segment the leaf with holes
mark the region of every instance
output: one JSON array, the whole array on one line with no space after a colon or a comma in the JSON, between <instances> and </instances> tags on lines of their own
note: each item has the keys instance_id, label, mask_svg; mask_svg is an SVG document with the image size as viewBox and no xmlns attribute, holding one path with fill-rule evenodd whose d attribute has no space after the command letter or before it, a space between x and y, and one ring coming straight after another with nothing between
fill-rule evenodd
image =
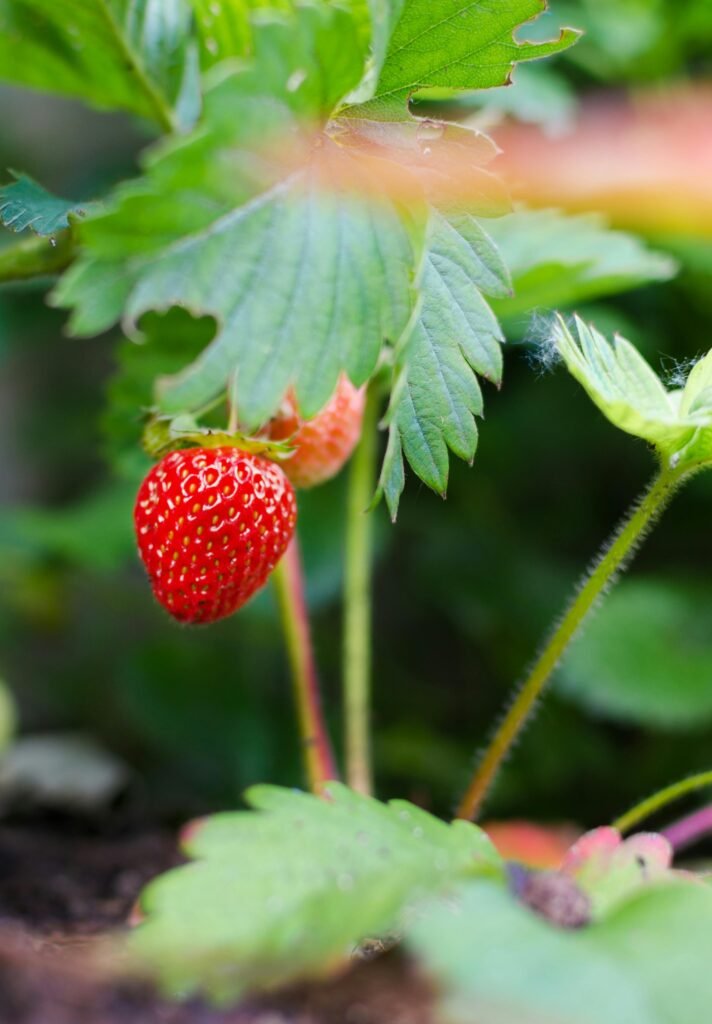
<instances>
[{"instance_id":1,"label":"leaf with holes","mask_svg":"<svg viewBox=\"0 0 712 1024\"><path fill-rule=\"evenodd\" d=\"M428 895L447 890L456 879L482 874L500 876L500 861L484 832L468 822L446 824L402 800L384 805L333 782L327 785L327 799L271 786L254 787L247 795L252 811L217 814L189 828L185 850L194 860L150 883L141 901L146 916L131 940L133 952L156 970L166 991L185 996L203 989L217 1002L233 999L246 989L270 987L298 977L318 975L343 962L360 940L383 937L402 927L409 910Z\"/></svg>"},{"instance_id":2,"label":"leaf with holes","mask_svg":"<svg viewBox=\"0 0 712 1024\"><path fill-rule=\"evenodd\" d=\"M233 379L242 424L257 429L273 414L291 384L304 414L313 414L327 402L343 369L359 385L372 374L385 337L396 341L409 319L416 257L409 227L400 211L367 180L363 188L353 187L355 177L368 174L355 157L324 139L317 166L303 165L285 177L281 159L271 162L265 151L265 137L280 138L280 145L298 145L300 126L327 116L338 95L361 78L363 57L356 39L351 50L342 37L351 22L339 9L303 7L292 22L272 18L255 25L255 63L220 81L206 96L206 122L192 137L164 146L149 159L146 177L119 190L107 213L84 224L81 236L86 252L65 277L54 296L59 305L74 306L73 330L83 334L105 329L123 314L129 327L146 311L180 305L197 315L212 314L219 320L217 336L185 371L160 383L158 398L162 412L195 411L210 401Z\"/></svg>"}]
</instances>

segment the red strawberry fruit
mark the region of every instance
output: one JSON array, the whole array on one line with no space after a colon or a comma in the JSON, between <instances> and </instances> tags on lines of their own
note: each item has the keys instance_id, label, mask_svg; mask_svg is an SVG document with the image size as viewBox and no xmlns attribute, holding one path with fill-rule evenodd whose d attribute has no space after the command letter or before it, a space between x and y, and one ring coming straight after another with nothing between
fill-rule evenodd
<instances>
[{"instance_id":1,"label":"red strawberry fruit","mask_svg":"<svg viewBox=\"0 0 712 1024\"><path fill-rule=\"evenodd\" d=\"M288 439L295 448L294 454L284 464L284 470L296 488L308 488L324 482L334 476L340 470L351 454L360 437L365 397L363 388L357 389L343 374L332 397L327 404L313 419L304 420L300 417L295 400L291 393L287 396L279 413L270 423L268 429L269 438L276 441Z\"/></svg>"},{"instance_id":2,"label":"red strawberry fruit","mask_svg":"<svg viewBox=\"0 0 712 1024\"><path fill-rule=\"evenodd\" d=\"M134 514L138 547L157 600L174 618L187 623L208 623L232 614L263 586L292 539L296 521L296 503L293 489L279 465L233 447L183 449L166 455L148 474L139 489Z\"/></svg>"}]
</instances>

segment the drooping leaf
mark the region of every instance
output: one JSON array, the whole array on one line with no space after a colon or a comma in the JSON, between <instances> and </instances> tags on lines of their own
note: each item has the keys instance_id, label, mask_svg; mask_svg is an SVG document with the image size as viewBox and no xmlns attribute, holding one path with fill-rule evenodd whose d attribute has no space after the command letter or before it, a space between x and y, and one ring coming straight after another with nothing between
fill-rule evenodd
<instances>
[{"instance_id":1,"label":"drooping leaf","mask_svg":"<svg viewBox=\"0 0 712 1024\"><path fill-rule=\"evenodd\" d=\"M409 317L415 256L408 227L389 200L376 198L371 184L360 191L351 184L360 171L357 161L325 140L316 168L305 166L283 179L283 163L258 155L271 131L285 145L296 144L298 125L327 116L337 96L361 76L362 54L340 38L351 21L338 8L302 7L293 20L270 19L255 26L255 63L218 84L206 97L206 124L190 138L166 147L152 158L146 177L122 189L106 215L87 222L82 233L87 252L60 284L55 301L75 308L72 324L78 334L106 329L124 313L130 324L148 310L180 305L197 315L214 315L220 326L216 337L195 362L176 377L161 382L159 401L164 412L194 411L209 402L233 380L241 422L248 428L258 428L272 415L291 383L305 415L314 414L330 397L342 369L359 385L372 373L385 338L397 339ZM350 184L341 186L330 169L348 163Z\"/></svg>"},{"instance_id":2,"label":"drooping leaf","mask_svg":"<svg viewBox=\"0 0 712 1024\"><path fill-rule=\"evenodd\" d=\"M0 187L0 224L15 232L20 232L28 228L36 234L43 236L51 236L68 227L70 213L81 214L82 207L69 200L62 199L51 194L26 175L15 175L16 179L13 183Z\"/></svg>"},{"instance_id":3,"label":"drooping leaf","mask_svg":"<svg viewBox=\"0 0 712 1024\"><path fill-rule=\"evenodd\" d=\"M381 19L381 44L394 24L427 15L419 0L368 9L302 5L286 16L260 10L251 18L252 60L214 70L200 128L188 137L162 144L146 160L144 177L117 190L104 213L81 226L82 254L53 295L57 304L72 308L71 328L78 334L97 333L122 319L130 333L144 312L180 305L196 316L214 316L218 333L191 364L157 383L156 400L165 414L194 413L231 388L244 429L257 429L273 414L288 387L293 386L304 414L313 414L326 402L343 370L359 385L372 374L384 345L397 348L396 392L390 408L391 438L382 484L394 512L402 483L402 450L428 485L442 491L447 483L448 449L471 460L477 439L474 417L482 410L476 373L499 380L501 333L480 291L504 296L506 272L495 248L469 214L499 215L510 207L499 181L481 166L497 153L491 141L474 130L406 117L389 124L355 116L339 102L364 80L364 33L358 18ZM466 158L472 188L467 214L432 217L441 230L423 266L420 317L413 317L426 216L422 214L433 147L444 142ZM485 68L498 53L505 20L509 35L518 22L539 12L539 2L519 0L506 15L489 6L480 11L473 64ZM416 195L407 216L377 172L391 158L390 178L405 180L401 158L415 162ZM197 4L204 25L220 13ZM394 59L393 43L383 63L383 75ZM509 54L533 54L528 45Z\"/></svg>"},{"instance_id":4,"label":"drooping leaf","mask_svg":"<svg viewBox=\"0 0 712 1024\"><path fill-rule=\"evenodd\" d=\"M101 108L126 110L150 119L167 129L190 123L198 113L198 84L190 32L191 10L187 0L0 0L0 80L78 98Z\"/></svg>"},{"instance_id":5,"label":"drooping leaf","mask_svg":"<svg viewBox=\"0 0 712 1024\"><path fill-rule=\"evenodd\" d=\"M579 301L628 289L649 281L666 280L675 272L676 263L665 255L648 250L635 236L607 228L603 218L596 214L568 215L555 210L521 210L492 221L488 229L512 275L514 294L493 300L493 309L501 318L510 318L537 308L560 308Z\"/></svg>"},{"instance_id":6,"label":"drooping leaf","mask_svg":"<svg viewBox=\"0 0 712 1024\"><path fill-rule=\"evenodd\" d=\"M707 967L712 936L712 893L700 883L682 880L649 885L618 906L605 918L579 930L563 930L540 918L493 883L476 880L463 886L459 898L422 915L410 931L410 944L439 986L444 1018L451 1024L497 1024L504 1020L533 1024L543 1021L573 1024L685 1024L704 1019L712 996L712 976Z\"/></svg>"},{"instance_id":7,"label":"drooping leaf","mask_svg":"<svg viewBox=\"0 0 712 1024\"><path fill-rule=\"evenodd\" d=\"M398 379L389 410L390 430L389 449L380 483L394 518L403 484L402 461L399 454L401 446L415 473L431 488L443 494L447 487L449 458L448 448L458 456L471 462L475 454L478 435L474 416L482 414L482 397L476 374L500 384L502 367L501 345L504 339L497 321L479 289L499 296L509 291L509 275L494 244L474 218L464 214L445 216L433 214L420 285L420 305L417 319L399 356Z\"/></svg>"},{"instance_id":8,"label":"drooping leaf","mask_svg":"<svg viewBox=\"0 0 712 1024\"><path fill-rule=\"evenodd\" d=\"M626 581L612 593L595 619L566 655L558 682L559 690L600 715L624 722L643 723L660 729L701 728L712 719L712 640L709 634L709 591L674 583L643 579Z\"/></svg>"},{"instance_id":9,"label":"drooping leaf","mask_svg":"<svg viewBox=\"0 0 712 1024\"><path fill-rule=\"evenodd\" d=\"M132 951L156 970L166 990L184 996L202 989L218 1002L236 998L244 989L269 987L298 977L320 974L343 961L361 940L385 935L401 927L409 909L429 894L446 890L458 878L499 872L499 860L486 836L477 827L461 821L449 826L406 802L394 801L387 805L356 794L339 784L328 784L327 799L269 786L254 787L247 795L252 811L219 814L196 824L188 833L187 851L194 860L150 883L141 902L147 916L132 938Z\"/></svg>"},{"instance_id":10,"label":"drooping leaf","mask_svg":"<svg viewBox=\"0 0 712 1024\"><path fill-rule=\"evenodd\" d=\"M668 459L673 459L679 467L705 460L712 454L712 391L706 387L708 369L712 362L708 354L690 374L688 387L683 391L669 391L633 345L622 337L616 336L612 345L594 328L575 316L572 331L559 315L553 326L552 343L571 373L585 389L594 403L615 426L656 446L660 453Z\"/></svg>"},{"instance_id":11,"label":"drooping leaf","mask_svg":"<svg viewBox=\"0 0 712 1024\"><path fill-rule=\"evenodd\" d=\"M406 0L393 30L373 95L369 100L348 110L349 117L380 121L400 121L408 118L407 101L420 90L435 87L457 90L481 89L506 84L514 63L547 56L568 48L580 35L572 29L564 29L557 40L538 43L517 43L513 37L513 31L524 22L536 17L545 9L545 0L512 0L505 4L498 0L482 0L475 4L461 0Z\"/></svg>"}]
</instances>

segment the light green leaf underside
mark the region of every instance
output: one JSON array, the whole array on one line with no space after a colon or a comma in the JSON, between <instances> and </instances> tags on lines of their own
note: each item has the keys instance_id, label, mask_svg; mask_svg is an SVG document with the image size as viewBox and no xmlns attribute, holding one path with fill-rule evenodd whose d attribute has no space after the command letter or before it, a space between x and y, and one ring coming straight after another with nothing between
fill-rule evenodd
<instances>
[{"instance_id":1,"label":"light green leaf underside","mask_svg":"<svg viewBox=\"0 0 712 1024\"><path fill-rule=\"evenodd\" d=\"M569 370L584 388L597 406L615 426L655 445L665 457L690 461L712 443L712 391L706 388L710 356L706 357L701 368L690 375L690 382L684 392L668 391L649 365L631 343L617 335L611 344L594 328L575 316L571 330L559 316L552 330L552 342Z\"/></svg>"},{"instance_id":2,"label":"light green leaf underside","mask_svg":"<svg viewBox=\"0 0 712 1024\"><path fill-rule=\"evenodd\" d=\"M421 89L441 87L460 91L505 85L515 62L549 56L575 43L579 33L570 29L562 30L559 39L540 43L516 43L513 37L514 30L523 23L539 15L545 8L545 0L480 0L476 4L466 0L410 0L405 6L392 34L373 97L366 102L349 110L349 116L380 120L399 120L407 116L407 101Z\"/></svg>"},{"instance_id":3,"label":"light green leaf underside","mask_svg":"<svg viewBox=\"0 0 712 1024\"><path fill-rule=\"evenodd\" d=\"M197 81L191 61L190 40L191 11L187 0L0 0L0 80L75 97L98 107L127 110L158 122L164 128L177 126L197 113Z\"/></svg>"},{"instance_id":4,"label":"light green leaf underside","mask_svg":"<svg viewBox=\"0 0 712 1024\"><path fill-rule=\"evenodd\" d=\"M582 637L575 642L564 660L557 685L561 691L601 716L624 722L642 723L664 730L703 728L712 718L712 638L709 631L710 590L667 582L643 579L623 582L610 596Z\"/></svg>"},{"instance_id":5,"label":"light green leaf underside","mask_svg":"<svg viewBox=\"0 0 712 1024\"><path fill-rule=\"evenodd\" d=\"M532 1024L672 1024L689 1024L706 1019L712 994L712 974L708 968L712 936L712 892L689 880L649 885L610 913L604 920L577 931L559 930L520 905L502 888L483 880L464 884L455 914L451 907L441 906L422 916L411 931L410 944L440 986L444 1019L450 1024L500 1024L504 1020Z\"/></svg>"},{"instance_id":6,"label":"light green leaf underside","mask_svg":"<svg viewBox=\"0 0 712 1024\"><path fill-rule=\"evenodd\" d=\"M73 308L72 329L79 334L105 329L124 314L129 327L147 311L180 305L197 315L214 315L218 333L194 363L178 375L160 382L158 400L164 412L192 411L204 406L234 381L240 421L247 428L259 428L274 412L291 384L306 416L315 413L327 402L343 369L359 385L372 373L385 338L397 339L409 317L415 259L407 226L389 201L365 198L375 187L343 188L307 168L282 181L284 159L271 160L265 149L270 138L279 138L282 146L300 145L299 124L316 121L360 75L362 55L341 40L349 16L339 9L304 7L289 21L270 18L255 24L255 63L218 81L206 97L205 123L191 136L160 148L150 157L144 179L118 190L109 213L86 224L82 236L87 252L62 280L53 301ZM358 174L355 160L332 147L331 156Z\"/></svg>"},{"instance_id":7,"label":"light green leaf underside","mask_svg":"<svg viewBox=\"0 0 712 1024\"><path fill-rule=\"evenodd\" d=\"M0 223L11 231L20 232L28 228L38 235L51 236L69 226L68 214L81 212L81 208L71 201L62 199L51 194L26 175L18 175L13 183L0 187Z\"/></svg>"},{"instance_id":8,"label":"light green leaf underside","mask_svg":"<svg viewBox=\"0 0 712 1024\"><path fill-rule=\"evenodd\" d=\"M398 498L403 486L402 462L397 452L401 446L415 473L431 488L443 494L447 487L449 458L448 449L469 462L475 457L478 435L474 416L482 414L482 397L476 374L499 384L501 379L503 334L480 289L500 296L509 290L509 275L494 245L475 219L463 213L446 218L434 213L420 284L420 307L414 326L399 355L397 381L388 415L390 426L389 450L380 482L392 516L396 515Z\"/></svg>"},{"instance_id":9,"label":"light green leaf underside","mask_svg":"<svg viewBox=\"0 0 712 1024\"><path fill-rule=\"evenodd\" d=\"M216 313L222 326L217 337L194 364L174 380L164 381L159 402L165 411L200 407L223 388L227 379L234 373L240 418L249 426L259 427L275 410L291 383L306 416L317 412L331 396L342 367L358 385L372 374L384 337L397 338L407 320L410 274L413 258L408 237L395 211L352 196L329 195L316 184L298 182L290 189L281 191L248 208L243 208L174 256L166 253L143 279L128 304L129 315L177 303L197 312Z\"/></svg>"},{"instance_id":10,"label":"light green leaf underside","mask_svg":"<svg viewBox=\"0 0 712 1024\"><path fill-rule=\"evenodd\" d=\"M150 883L142 902L148 917L131 939L134 952L156 969L166 990L183 995L203 989L216 1001L231 1000L247 988L259 988L322 972L344 960L362 938L383 936L402 925L408 909L427 895L447 888L454 880L481 873L498 874L499 860L485 835L469 822L447 825L406 802L395 801L387 806L332 782L326 800L295 791L266 786L249 790L248 801L256 811L219 814L198 824L187 845L194 861Z\"/></svg>"},{"instance_id":11,"label":"light green leaf underside","mask_svg":"<svg viewBox=\"0 0 712 1024\"><path fill-rule=\"evenodd\" d=\"M669 257L649 250L634 236L608 228L603 218L595 214L567 215L556 210L521 210L493 221L488 229L512 275L513 295L493 300L493 309L502 318L513 317L537 308L560 308L582 300L627 289L649 281L666 280L674 274L677 265Z\"/></svg>"}]
</instances>

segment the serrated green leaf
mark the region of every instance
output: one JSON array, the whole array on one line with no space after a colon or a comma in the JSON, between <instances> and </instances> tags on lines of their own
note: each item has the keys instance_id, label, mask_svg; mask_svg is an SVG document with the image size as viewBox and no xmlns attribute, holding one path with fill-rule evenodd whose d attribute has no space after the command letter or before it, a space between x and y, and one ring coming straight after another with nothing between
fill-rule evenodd
<instances>
[{"instance_id":1,"label":"serrated green leaf","mask_svg":"<svg viewBox=\"0 0 712 1024\"><path fill-rule=\"evenodd\" d=\"M408 100L422 89L437 87L460 90L477 89L505 85L515 62L547 56L567 48L575 42L579 33L571 29L563 29L558 40L539 43L516 43L513 37L514 30L523 23L539 15L545 8L545 0L511 0L505 5L499 0L482 0L475 4L462 0L406 0L393 32L372 98L347 112L350 117L381 121L403 120L409 116L407 110Z\"/></svg>"},{"instance_id":2,"label":"serrated green leaf","mask_svg":"<svg viewBox=\"0 0 712 1024\"><path fill-rule=\"evenodd\" d=\"M640 722L663 730L702 727L712 718L712 640L709 635L709 591L646 579L626 581L614 591L587 630L572 646L565 658L557 685L561 691L601 716L625 722Z\"/></svg>"},{"instance_id":3,"label":"serrated green leaf","mask_svg":"<svg viewBox=\"0 0 712 1024\"><path fill-rule=\"evenodd\" d=\"M254 811L218 814L197 824L188 835L187 852L196 860L151 882L141 902L148 916L131 939L132 951L156 970L166 990L184 996L202 990L218 1002L233 999L246 989L270 987L299 977L320 974L343 961L358 942L401 927L407 911L427 895L447 889L457 878L500 872L499 860L486 836L477 827L461 821L449 826L402 800L385 805L330 782L326 800L292 790L260 785L246 795Z\"/></svg>"},{"instance_id":4,"label":"serrated green leaf","mask_svg":"<svg viewBox=\"0 0 712 1024\"><path fill-rule=\"evenodd\" d=\"M552 333L552 342L568 369L584 388L597 406L615 426L656 446L661 454L680 468L706 459L706 446L712 449L712 404L704 404L682 410L682 393L667 390L652 369L629 341L617 335L611 344L592 326L586 325L578 316L573 319L573 332L559 315L555 321ZM706 370L704 366L693 380L692 389L687 398L697 393L697 380L706 381Z\"/></svg>"},{"instance_id":5,"label":"serrated green leaf","mask_svg":"<svg viewBox=\"0 0 712 1024\"><path fill-rule=\"evenodd\" d=\"M394 451L400 444L414 472L430 487L443 495L447 488L449 459L448 449L468 462L474 458L478 437L475 416L482 414L482 398L476 373L499 384L502 370L501 344L505 341L497 321L477 285L499 295L509 290L508 274L493 243L474 219L462 213L449 217L433 214L420 285L421 302L418 317L398 356L398 369L401 379L393 394L388 416L390 424L389 455L380 484L387 496L392 517L395 513L402 484Z\"/></svg>"},{"instance_id":6,"label":"serrated green leaf","mask_svg":"<svg viewBox=\"0 0 712 1024\"><path fill-rule=\"evenodd\" d=\"M192 137L163 146L148 159L146 177L118 190L105 216L88 221L81 234L86 253L64 278L54 296L58 304L75 307L71 326L76 333L94 333L110 326L124 313L130 325L146 311L180 305L197 315L213 315L220 321L217 336L196 361L175 378L162 380L158 398L163 412L194 411L214 399L234 378L241 422L247 429L258 428L273 414L291 384L306 415L316 412L329 399L342 369L358 384L371 374L385 338L398 338L409 316L414 257L408 227L388 200L368 199L350 184L342 188L324 177L328 149L331 168L348 164L350 181L360 172L355 158L325 142L320 163L283 179L284 163L264 155L266 137L277 136L282 146L298 145L298 127L327 116L337 97L360 77L363 56L341 36L351 24L348 14L333 7L301 7L291 19L262 18L255 25L255 63L219 81L206 96L206 121ZM371 195L376 189L368 182L363 191Z\"/></svg>"},{"instance_id":7,"label":"serrated green leaf","mask_svg":"<svg viewBox=\"0 0 712 1024\"><path fill-rule=\"evenodd\" d=\"M72 201L62 199L51 194L26 175L15 175L16 179L14 183L0 187L0 224L15 232L20 232L28 228L37 235L50 236L69 227L69 213L81 214L83 208Z\"/></svg>"},{"instance_id":8,"label":"serrated green leaf","mask_svg":"<svg viewBox=\"0 0 712 1024\"><path fill-rule=\"evenodd\" d=\"M712 976L707 968L712 937L712 892L697 882L680 880L651 885L641 890L599 922L575 931L554 927L518 903L504 889L484 880L463 885L460 897L423 914L410 931L409 943L439 987L443 1017L450 1024L499 1024L503 1020L534 1024L545 1021L560 1024L687 1024L704 1019L712 996Z\"/></svg>"},{"instance_id":9,"label":"serrated green leaf","mask_svg":"<svg viewBox=\"0 0 712 1024\"><path fill-rule=\"evenodd\" d=\"M190 36L191 10L187 0L0 0L0 80L79 98L90 104L103 108L127 110L158 122L165 129L180 127L194 119L198 106L197 83Z\"/></svg>"},{"instance_id":10,"label":"serrated green leaf","mask_svg":"<svg viewBox=\"0 0 712 1024\"><path fill-rule=\"evenodd\" d=\"M677 265L668 256L649 250L634 236L608 228L603 218L596 214L567 215L556 210L519 210L490 223L488 229L511 273L513 280L513 295L494 299L493 308L499 317L510 318L536 308L559 308L579 301L628 289L649 281L666 280L674 274Z\"/></svg>"}]
</instances>

